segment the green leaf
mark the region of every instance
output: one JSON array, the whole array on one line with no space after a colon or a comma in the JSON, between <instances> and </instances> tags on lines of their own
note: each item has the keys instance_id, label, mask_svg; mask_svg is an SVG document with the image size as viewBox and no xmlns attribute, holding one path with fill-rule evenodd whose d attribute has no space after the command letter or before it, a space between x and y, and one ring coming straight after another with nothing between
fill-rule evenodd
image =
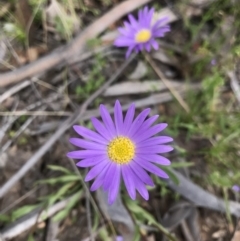
<instances>
[{"instance_id":1,"label":"green leaf","mask_svg":"<svg viewBox=\"0 0 240 241\"><path fill-rule=\"evenodd\" d=\"M77 192L68 203L64 210L61 211L54 216L53 221L60 221L64 219L70 212L71 210L76 204L78 202L83 191L81 190Z\"/></svg>"},{"instance_id":2,"label":"green leaf","mask_svg":"<svg viewBox=\"0 0 240 241\"><path fill-rule=\"evenodd\" d=\"M174 146L175 151L179 152L179 154L186 154L187 153L186 149L183 148L178 146Z\"/></svg>"},{"instance_id":3,"label":"green leaf","mask_svg":"<svg viewBox=\"0 0 240 241\"><path fill-rule=\"evenodd\" d=\"M94 217L92 230L95 231L96 231L99 226L99 215L97 214L95 214Z\"/></svg>"},{"instance_id":4,"label":"green leaf","mask_svg":"<svg viewBox=\"0 0 240 241\"><path fill-rule=\"evenodd\" d=\"M179 181L177 177L175 175L171 170L170 168L165 166L161 166L161 170L162 168L169 176L172 181L177 185L179 185Z\"/></svg>"},{"instance_id":5,"label":"green leaf","mask_svg":"<svg viewBox=\"0 0 240 241\"><path fill-rule=\"evenodd\" d=\"M219 187L226 188L228 188L232 186L232 183L228 175L227 176L223 175L218 171L215 171L211 173L209 177L210 177L211 182L215 185Z\"/></svg>"},{"instance_id":6,"label":"green leaf","mask_svg":"<svg viewBox=\"0 0 240 241\"><path fill-rule=\"evenodd\" d=\"M103 228L99 230L99 236L101 240L106 241L110 241L113 240L109 237L108 232L106 229L107 228Z\"/></svg>"},{"instance_id":7,"label":"green leaf","mask_svg":"<svg viewBox=\"0 0 240 241\"><path fill-rule=\"evenodd\" d=\"M11 219L8 215L2 214L0 214L0 221L4 223L7 223L11 221Z\"/></svg>"},{"instance_id":8,"label":"green leaf","mask_svg":"<svg viewBox=\"0 0 240 241\"><path fill-rule=\"evenodd\" d=\"M48 165L48 168L54 171L59 171L67 174L71 174L71 173L68 169L61 166L53 165Z\"/></svg>"},{"instance_id":9,"label":"green leaf","mask_svg":"<svg viewBox=\"0 0 240 241\"><path fill-rule=\"evenodd\" d=\"M136 228L136 229L133 241L137 241L141 240L141 235L138 228Z\"/></svg>"},{"instance_id":10,"label":"green leaf","mask_svg":"<svg viewBox=\"0 0 240 241\"><path fill-rule=\"evenodd\" d=\"M50 206L56 202L56 201L64 196L64 194L66 194L72 186L74 184L71 182L67 184L60 188L57 193L56 193L52 196L50 197L48 201L49 205Z\"/></svg>"},{"instance_id":11,"label":"green leaf","mask_svg":"<svg viewBox=\"0 0 240 241\"><path fill-rule=\"evenodd\" d=\"M18 210L13 211L12 215L12 219L15 220L27 214L32 211L38 207L40 206L37 204L33 205L26 205L17 209Z\"/></svg>"},{"instance_id":12,"label":"green leaf","mask_svg":"<svg viewBox=\"0 0 240 241\"><path fill-rule=\"evenodd\" d=\"M196 165L192 162L175 162L171 164L171 168L177 168L190 167Z\"/></svg>"},{"instance_id":13,"label":"green leaf","mask_svg":"<svg viewBox=\"0 0 240 241\"><path fill-rule=\"evenodd\" d=\"M149 224L153 224L155 221L153 217L146 211L144 209L137 205L138 204L132 201L128 200L127 199L126 203L130 211L132 211L134 213L144 217L146 219L151 223Z\"/></svg>"},{"instance_id":14,"label":"green leaf","mask_svg":"<svg viewBox=\"0 0 240 241\"><path fill-rule=\"evenodd\" d=\"M51 178L43 180L41 180L37 183L51 184L52 185L58 183L71 182L78 181L80 180L79 176L78 176L74 174L75 175L68 175L55 178Z\"/></svg>"},{"instance_id":15,"label":"green leaf","mask_svg":"<svg viewBox=\"0 0 240 241\"><path fill-rule=\"evenodd\" d=\"M35 240L32 234L31 233L28 237L27 241L34 241Z\"/></svg>"},{"instance_id":16,"label":"green leaf","mask_svg":"<svg viewBox=\"0 0 240 241\"><path fill-rule=\"evenodd\" d=\"M87 41L87 43L88 47L92 48L100 45L101 43L101 39L97 38L93 38Z\"/></svg>"},{"instance_id":17,"label":"green leaf","mask_svg":"<svg viewBox=\"0 0 240 241\"><path fill-rule=\"evenodd\" d=\"M139 206L138 206L137 202L135 202L129 199L127 199L126 202L127 206L129 209L131 211L141 217L144 217L149 223L154 225L162 232L172 241L176 241L174 237L169 233L167 229L166 229L160 224L156 221L152 215Z\"/></svg>"}]
</instances>

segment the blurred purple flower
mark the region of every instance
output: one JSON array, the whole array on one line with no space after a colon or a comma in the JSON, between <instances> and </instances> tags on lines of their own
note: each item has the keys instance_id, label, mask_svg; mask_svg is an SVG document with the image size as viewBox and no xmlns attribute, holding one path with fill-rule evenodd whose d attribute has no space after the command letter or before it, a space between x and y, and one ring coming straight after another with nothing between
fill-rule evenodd
<instances>
[{"instance_id":1,"label":"blurred purple flower","mask_svg":"<svg viewBox=\"0 0 240 241\"><path fill-rule=\"evenodd\" d=\"M211 61L211 65L215 66L217 63L216 59L212 59Z\"/></svg>"},{"instance_id":2,"label":"blurred purple flower","mask_svg":"<svg viewBox=\"0 0 240 241\"><path fill-rule=\"evenodd\" d=\"M145 48L149 52L152 46L156 51L159 47L158 42L154 39L160 37L164 37L165 33L170 31L170 26L167 24L169 17L163 17L154 22L154 8L148 9L147 5L144 9L139 10L138 15L138 20L136 20L132 14L128 15L129 22L125 21L124 23L125 27L121 27L118 29L121 35L115 40L114 45L118 47L128 47L128 50L126 54L126 58L128 58L134 49L137 53Z\"/></svg>"},{"instance_id":3,"label":"blurred purple flower","mask_svg":"<svg viewBox=\"0 0 240 241\"><path fill-rule=\"evenodd\" d=\"M233 185L232 188L233 191L240 192L240 186L236 185Z\"/></svg>"},{"instance_id":4,"label":"blurred purple flower","mask_svg":"<svg viewBox=\"0 0 240 241\"><path fill-rule=\"evenodd\" d=\"M115 241L123 241L123 237L121 236L117 236Z\"/></svg>"},{"instance_id":5,"label":"blurred purple flower","mask_svg":"<svg viewBox=\"0 0 240 241\"><path fill-rule=\"evenodd\" d=\"M114 109L114 122L108 111L104 105L100 105L100 113L102 118L102 122L95 118L91 118L93 126L96 130L95 132L84 127L76 125L72 128L80 135L90 140L79 139L81 138L71 138L70 141L72 144L85 150L72 151L67 154L68 157L82 160L75 165L86 168L93 167L86 176L84 181L89 181L95 179L91 187L91 191L95 191L102 186L104 191L108 191L108 201L111 205L115 200L118 194L122 177L129 195L132 199L136 199L136 189L144 199L148 200L149 196L145 184L153 186L153 182L147 171L156 175L162 178L168 178L168 175L162 170L152 163L163 165L170 165L170 160L158 154L170 152L174 149L166 144L174 140L170 137L166 136L154 136L166 128L168 124L162 123L151 126L157 120L158 115L147 118L151 108L143 110L134 120L135 106L133 103L127 111L125 118L123 118L122 107L117 99Z\"/></svg>"}]
</instances>

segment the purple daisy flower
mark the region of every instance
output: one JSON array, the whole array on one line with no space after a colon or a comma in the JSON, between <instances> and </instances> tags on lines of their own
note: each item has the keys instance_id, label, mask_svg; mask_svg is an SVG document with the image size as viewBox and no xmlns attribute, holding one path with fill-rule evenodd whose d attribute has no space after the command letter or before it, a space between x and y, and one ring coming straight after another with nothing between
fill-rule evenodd
<instances>
[{"instance_id":1,"label":"purple daisy flower","mask_svg":"<svg viewBox=\"0 0 240 241\"><path fill-rule=\"evenodd\" d=\"M126 54L126 58L128 58L134 49L137 53L145 48L149 52L152 46L156 51L159 46L157 41L154 39L160 37L164 37L165 33L170 31L170 26L166 24L168 21L168 17L163 17L155 21L154 16L154 8L148 9L148 6L143 9L139 10L138 15L138 22L132 14L128 15L129 22L124 22L125 28L121 27L118 29L121 35L115 40L114 45L118 47L128 47L128 50Z\"/></svg>"},{"instance_id":2,"label":"purple daisy flower","mask_svg":"<svg viewBox=\"0 0 240 241\"><path fill-rule=\"evenodd\" d=\"M232 188L233 191L240 192L240 186L236 185L233 185Z\"/></svg>"},{"instance_id":3,"label":"purple daisy flower","mask_svg":"<svg viewBox=\"0 0 240 241\"><path fill-rule=\"evenodd\" d=\"M115 240L116 241L123 241L123 237L121 236L117 236Z\"/></svg>"},{"instance_id":4,"label":"purple daisy flower","mask_svg":"<svg viewBox=\"0 0 240 241\"><path fill-rule=\"evenodd\" d=\"M133 103L127 111L125 118L123 116L122 109L119 101L117 99L114 109L114 122L108 111L104 105L100 105L100 112L102 119L102 123L96 118L91 119L93 125L96 130L95 132L84 127L76 125L72 127L80 135L88 140L76 138L71 138L70 143L85 150L72 151L67 154L68 157L82 160L76 164L79 167L92 167L86 176L84 181L89 181L95 179L90 189L91 191L95 191L102 186L104 191L108 191L108 200L109 204L113 204L118 194L122 177L129 195L134 200L136 197L136 189L144 199L148 200L149 196L145 184L153 186L153 181L147 172L152 173L162 178L168 178L167 174L152 163L163 165L170 165L170 160L158 154L170 152L174 149L170 146L164 144L173 141L172 137L164 136L154 136L168 126L164 123L152 125L157 119L158 115L147 118L151 108L143 110L134 120L135 106Z\"/></svg>"},{"instance_id":5,"label":"purple daisy flower","mask_svg":"<svg viewBox=\"0 0 240 241\"><path fill-rule=\"evenodd\" d=\"M218 63L217 62L216 59L212 59L211 61L211 65L214 66Z\"/></svg>"}]
</instances>

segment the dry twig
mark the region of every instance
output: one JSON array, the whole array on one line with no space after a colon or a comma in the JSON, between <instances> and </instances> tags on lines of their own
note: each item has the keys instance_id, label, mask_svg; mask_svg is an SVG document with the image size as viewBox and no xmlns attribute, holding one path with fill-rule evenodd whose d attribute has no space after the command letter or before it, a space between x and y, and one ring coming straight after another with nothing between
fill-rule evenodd
<instances>
[{"instance_id":1,"label":"dry twig","mask_svg":"<svg viewBox=\"0 0 240 241\"><path fill-rule=\"evenodd\" d=\"M27 87L31 84L31 81L27 80L19 84L14 86L8 90L6 91L1 95L0 96L0 103L1 103L5 100L21 90Z\"/></svg>"},{"instance_id":2,"label":"dry twig","mask_svg":"<svg viewBox=\"0 0 240 241\"><path fill-rule=\"evenodd\" d=\"M145 54L145 56L147 60L150 64L156 73L166 86L179 103L184 109L187 113L189 112L189 108L188 106L181 96L174 88L171 84L171 83L164 75L160 69L161 68L158 68L156 64L151 58L148 54Z\"/></svg>"},{"instance_id":3,"label":"dry twig","mask_svg":"<svg viewBox=\"0 0 240 241\"><path fill-rule=\"evenodd\" d=\"M70 116L74 113L62 111L28 111L24 110L22 111L15 111L11 112L7 111L3 112L0 111L0 116L24 116L22 115L29 116Z\"/></svg>"},{"instance_id":4,"label":"dry twig","mask_svg":"<svg viewBox=\"0 0 240 241\"><path fill-rule=\"evenodd\" d=\"M234 94L235 94L237 100L240 105L240 88L237 78L236 74L232 71L230 71L229 70L228 75L230 79L230 84Z\"/></svg>"},{"instance_id":5,"label":"dry twig","mask_svg":"<svg viewBox=\"0 0 240 241\"><path fill-rule=\"evenodd\" d=\"M34 116L32 117L30 117L19 129L14 135L12 139L7 141L0 149L0 155L8 149L11 145L13 141L21 135L24 131L32 122L36 117Z\"/></svg>"}]
</instances>

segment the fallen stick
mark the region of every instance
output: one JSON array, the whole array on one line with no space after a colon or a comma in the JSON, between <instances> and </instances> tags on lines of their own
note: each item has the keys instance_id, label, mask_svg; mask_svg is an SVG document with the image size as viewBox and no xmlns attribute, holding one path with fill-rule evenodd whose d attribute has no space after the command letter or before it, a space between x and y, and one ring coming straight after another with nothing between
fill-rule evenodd
<instances>
[{"instance_id":1,"label":"fallen stick","mask_svg":"<svg viewBox=\"0 0 240 241\"><path fill-rule=\"evenodd\" d=\"M54 144L78 119L82 117L88 106L101 94L105 91L107 87L117 79L128 65L134 58L137 54L133 54L129 59L124 62L124 63L112 77L103 85L96 91L84 102L80 108L80 109L76 110L74 114L67 119L45 143L44 145L40 147L38 151L28 160L26 162L19 171L12 176L0 189L0 198L1 198L27 173Z\"/></svg>"},{"instance_id":2,"label":"fallen stick","mask_svg":"<svg viewBox=\"0 0 240 241\"><path fill-rule=\"evenodd\" d=\"M67 46L61 47L57 49L48 55L39 59L34 62L15 70L0 75L0 87L6 86L17 82L23 79L31 77L41 72L48 70L57 65L69 59L74 59L73 55L77 57L77 56L81 54L88 40L92 39L102 32L109 26L129 12L130 12L142 5L147 3L152 0L129 0L123 2L119 4L111 10L101 17L95 21L90 25L83 31L73 40Z\"/></svg>"},{"instance_id":3,"label":"fallen stick","mask_svg":"<svg viewBox=\"0 0 240 241\"><path fill-rule=\"evenodd\" d=\"M225 213L227 212L227 204L230 214L235 216L239 218L240 216L240 203L234 202L235 201L230 201L227 203L222 199L219 198L207 191L206 191L202 188L188 179L178 172L174 170L171 170L178 179L180 184L176 184L170 179L166 181L168 185L171 189L175 191L185 198L190 201L195 205L199 207L201 207Z\"/></svg>"},{"instance_id":4,"label":"fallen stick","mask_svg":"<svg viewBox=\"0 0 240 241\"><path fill-rule=\"evenodd\" d=\"M132 81L127 80L120 83L116 83L116 84L111 86L105 91L103 95L112 97L124 95L130 96L131 95L142 94L154 92L162 92L166 90L167 88L164 83L158 80L153 80L130 82ZM173 87L179 90L180 87L185 86L187 87L187 83L186 85L183 81L172 81L172 80L168 82L170 82L172 86Z\"/></svg>"},{"instance_id":5,"label":"fallen stick","mask_svg":"<svg viewBox=\"0 0 240 241\"><path fill-rule=\"evenodd\" d=\"M27 215L22 218L23 221L17 220L15 224L11 225L5 229L0 233L0 241L8 240L18 236L32 227L37 223L39 223L43 221L52 216L61 210L68 204L71 199L71 197L57 203L43 211L41 211L37 209L30 214Z\"/></svg>"},{"instance_id":6,"label":"fallen stick","mask_svg":"<svg viewBox=\"0 0 240 241\"><path fill-rule=\"evenodd\" d=\"M230 79L230 84L234 94L235 94L237 100L240 105L240 87L238 81L238 79L234 71L230 71L229 70L228 75Z\"/></svg>"},{"instance_id":7,"label":"fallen stick","mask_svg":"<svg viewBox=\"0 0 240 241\"><path fill-rule=\"evenodd\" d=\"M31 81L29 80L27 80L23 82L18 85L14 86L7 91L5 92L1 95L0 96L0 104L8 98L10 97L21 90L27 87L31 84Z\"/></svg>"}]
</instances>

